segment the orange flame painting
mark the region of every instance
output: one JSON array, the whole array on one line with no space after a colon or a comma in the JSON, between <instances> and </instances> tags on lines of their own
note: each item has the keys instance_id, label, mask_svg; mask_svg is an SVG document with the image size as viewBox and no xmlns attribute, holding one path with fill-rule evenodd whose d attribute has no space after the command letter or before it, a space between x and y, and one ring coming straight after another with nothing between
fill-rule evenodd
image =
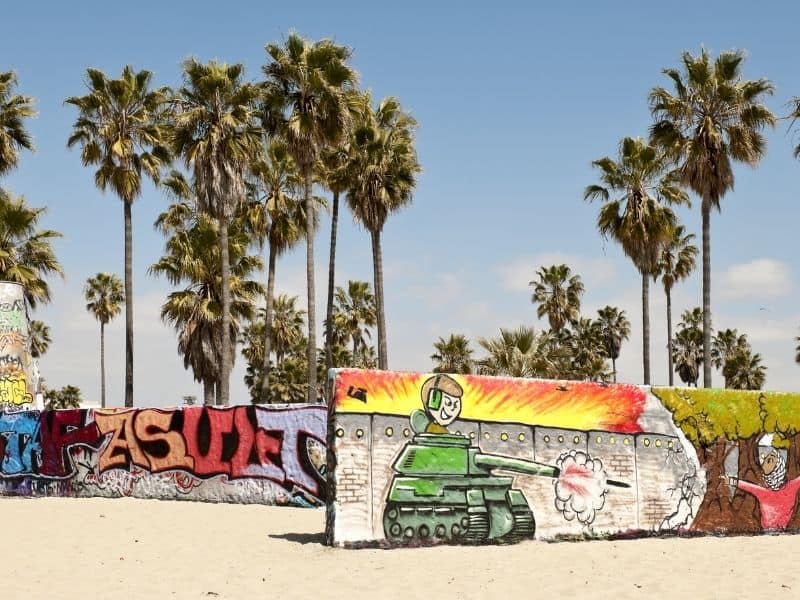
<instances>
[{"instance_id":1,"label":"orange flame painting","mask_svg":"<svg viewBox=\"0 0 800 600\"><path fill-rule=\"evenodd\" d=\"M451 375L464 389L461 418L473 420L517 423L571 429L611 431L621 433L637 433L641 431L638 421L645 404L646 392L635 385L507 378L465 375ZM335 395L336 411L340 413L375 413L400 416L410 415L413 410L423 408L420 391L424 382L435 374L428 374L344 369L336 372Z\"/></svg>"}]
</instances>

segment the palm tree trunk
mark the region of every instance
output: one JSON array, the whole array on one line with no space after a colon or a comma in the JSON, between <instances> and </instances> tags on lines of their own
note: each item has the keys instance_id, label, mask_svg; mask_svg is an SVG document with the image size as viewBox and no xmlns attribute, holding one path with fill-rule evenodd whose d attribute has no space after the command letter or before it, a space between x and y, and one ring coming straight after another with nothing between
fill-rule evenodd
<instances>
[{"instance_id":1,"label":"palm tree trunk","mask_svg":"<svg viewBox=\"0 0 800 600\"><path fill-rule=\"evenodd\" d=\"M214 405L214 381L203 381L204 406L210 406Z\"/></svg>"},{"instance_id":2,"label":"palm tree trunk","mask_svg":"<svg viewBox=\"0 0 800 600\"><path fill-rule=\"evenodd\" d=\"M100 326L101 340L100 339L101 351L101 355L100 359L101 367L101 408L106 408L106 389L105 372L104 349L104 324L101 320Z\"/></svg>"},{"instance_id":3,"label":"palm tree trunk","mask_svg":"<svg viewBox=\"0 0 800 600\"><path fill-rule=\"evenodd\" d=\"M124 212L124 267L126 335L125 402L125 407L133 407L133 296L132 253L132 228L131 203L123 200Z\"/></svg>"},{"instance_id":4,"label":"palm tree trunk","mask_svg":"<svg viewBox=\"0 0 800 600\"><path fill-rule=\"evenodd\" d=\"M229 385L231 366L231 347L230 324L231 320L230 311L230 273L228 231L228 223L225 216L221 215L218 217L221 267L221 286L222 314L221 318L222 336L221 341L222 362L220 370L219 391L218 398L220 404L226 407L229 403Z\"/></svg>"},{"instance_id":5,"label":"palm tree trunk","mask_svg":"<svg viewBox=\"0 0 800 600\"><path fill-rule=\"evenodd\" d=\"M333 367L332 342L332 338L333 326L332 322L335 281L335 260L338 222L339 198L339 192L334 190L333 197L330 248L328 283L328 291L326 311L326 334L325 338L326 360L326 374Z\"/></svg>"},{"instance_id":6,"label":"palm tree trunk","mask_svg":"<svg viewBox=\"0 0 800 600\"><path fill-rule=\"evenodd\" d=\"M305 168L305 192L304 205L306 218L307 266L307 298L308 340L307 354L308 366L308 402L313 403L317 402L316 359L316 330L314 252L314 220L312 210L312 190L311 165Z\"/></svg>"},{"instance_id":7,"label":"palm tree trunk","mask_svg":"<svg viewBox=\"0 0 800 600\"><path fill-rule=\"evenodd\" d=\"M377 315L378 355L378 368L382 370L388 370L388 364L385 317L384 305L383 282L382 255L380 236L380 231L376 230L371 232L373 259L374 281Z\"/></svg>"},{"instance_id":8,"label":"palm tree trunk","mask_svg":"<svg viewBox=\"0 0 800 600\"><path fill-rule=\"evenodd\" d=\"M219 380L214 382L214 387L215 403L216 405L220 405L222 404L221 399L221 388Z\"/></svg>"},{"instance_id":9,"label":"palm tree trunk","mask_svg":"<svg viewBox=\"0 0 800 600\"><path fill-rule=\"evenodd\" d=\"M668 379L670 388L674 385L673 362L672 332L671 309L671 292L670 288L665 288L666 298L667 317L668 349Z\"/></svg>"},{"instance_id":10,"label":"palm tree trunk","mask_svg":"<svg viewBox=\"0 0 800 600\"><path fill-rule=\"evenodd\" d=\"M264 344L263 342L264 355L262 365L262 378L260 396L260 403L269 403L269 380L271 345L271 335L273 303L276 257L273 244L270 243L269 247L268 270L268 276L266 298Z\"/></svg>"},{"instance_id":11,"label":"palm tree trunk","mask_svg":"<svg viewBox=\"0 0 800 600\"><path fill-rule=\"evenodd\" d=\"M710 221L711 203L703 199L702 208L702 241L703 283L703 371L704 387L708 388L712 387L712 367L710 359L711 353L711 273L710 244Z\"/></svg>"},{"instance_id":12,"label":"palm tree trunk","mask_svg":"<svg viewBox=\"0 0 800 600\"><path fill-rule=\"evenodd\" d=\"M617 377L616 362L615 358L612 357L612 362L613 378L613 382L616 383L617 381Z\"/></svg>"},{"instance_id":13,"label":"palm tree trunk","mask_svg":"<svg viewBox=\"0 0 800 600\"><path fill-rule=\"evenodd\" d=\"M643 381L644 385L650 385L650 337L649 314L649 275L642 272L642 306L643 328Z\"/></svg>"}]
</instances>

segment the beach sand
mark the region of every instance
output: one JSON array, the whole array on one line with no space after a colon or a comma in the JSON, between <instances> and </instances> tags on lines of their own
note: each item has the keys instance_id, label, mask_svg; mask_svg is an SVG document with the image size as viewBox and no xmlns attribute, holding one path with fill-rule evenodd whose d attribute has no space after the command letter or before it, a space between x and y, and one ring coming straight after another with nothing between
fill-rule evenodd
<instances>
[{"instance_id":1,"label":"beach sand","mask_svg":"<svg viewBox=\"0 0 800 600\"><path fill-rule=\"evenodd\" d=\"M788 598L800 597L800 536L778 536L544 543L532 541L510 546L348 550L323 547L324 511L265 506L126 499L26 499L0 498L6 557L1 590L3 598L107 598L189 598L194 599L343 598L587 598Z\"/></svg>"}]
</instances>

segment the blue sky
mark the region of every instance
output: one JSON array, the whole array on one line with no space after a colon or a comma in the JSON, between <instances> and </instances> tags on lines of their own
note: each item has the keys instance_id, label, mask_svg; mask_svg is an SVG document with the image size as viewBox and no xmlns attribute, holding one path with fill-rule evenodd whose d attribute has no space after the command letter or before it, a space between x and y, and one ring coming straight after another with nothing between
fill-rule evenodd
<instances>
[{"instance_id":1,"label":"blue sky","mask_svg":"<svg viewBox=\"0 0 800 600\"><path fill-rule=\"evenodd\" d=\"M640 278L618 249L595 233L596 207L582 202L582 188L596 180L590 161L614 152L621 136L645 135L650 119L645 99L651 86L666 83L660 69L677 65L682 50L743 48L747 53L745 77L770 77L777 91L767 102L776 114L786 115L789 98L800 94L796 25L800 20L800 4L775 2L757 12L746 2L600 3L382 3L142 2L132 5L90 1L17 3L3 10L8 16L0 42L0 70L16 70L21 92L36 97L39 115L30 125L38 149L0 183L35 205L49 207L45 224L64 233L56 248L68 276L54 285L54 303L35 314L51 325L54 341L40 368L50 385L78 384L90 400L99 396L99 327L84 309L81 289L86 278L99 271L122 273L122 207L120 201L95 189L91 173L65 145L75 113L62 100L84 92L83 76L89 65L116 76L125 64L154 71L157 84L179 85L181 61L190 56L244 63L250 78L259 78L266 42L280 41L292 30L311 38L332 37L354 49L353 64L376 97L395 94L419 121L418 150L424 170L412 206L389 221L384 234L390 367L427 371L434 339L459 331L473 338L525 323L539 327L527 285L540 265L567 261L586 280L585 314L609 303L625 308L635 327L618 364L621 381L641 381ZM758 169L736 167L736 186L712 221L713 305L716 325L746 331L768 366L768 388L798 389L792 341L800 325L795 254L800 205L796 200L800 166L791 156L798 139L783 120L769 136L768 155ZM200 391L176 354L174 333L159 321L158 310L170 286L145 274L162 252L163 241L151 226L167 199L149 186L134 207L136 404L169 405ZM337 279L372 279L369 237L343 214ZM124 318L107 328L109 396L113 405L123 402ZM667 382L663 292L652 287L653 383ZM279 261L277 289L304 297L304 253L302 247ZM675 291L674 314L700 303L699 273ZM318 238L318 307L323 308L329 222L325 220ZM235 401L247 402L240 358L231 384ZM699 208L680 212L689 230L699 233Z\"/></svg>"}]
</instances>

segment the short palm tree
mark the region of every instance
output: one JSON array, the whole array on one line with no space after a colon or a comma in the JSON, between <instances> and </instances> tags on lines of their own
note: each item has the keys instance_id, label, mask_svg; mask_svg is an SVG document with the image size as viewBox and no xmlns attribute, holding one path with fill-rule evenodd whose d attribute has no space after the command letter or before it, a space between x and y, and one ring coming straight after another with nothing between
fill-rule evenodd
<instances>
[{"instance_id":1,"label":"short palm tree","mask_svg":"<svg viewBox=\"0 0 800 600\"><path fill-rule=\"evenodd\" d=\"M395 97L384 98L373 111L371 97L368 93L362 96L363 105L352 135L350 168L353 175L347 194L347 202L356 219L370 234L372 248L374 285L377 309L378 369L388 369L388 355L383 278L383 256L381 236L389 216L411 203L417 175L421 170L414 146L416 121L405 112Z\"/></svg>"},{"instance_id":2,"label":"short palm tree","mask_svg":"<svg viewBox=\"0 0 800 600\"><path fill-rule=\"evenodd\" d=\"M261 149L261 130L254 122L256 101L259 94L257 86L243 82L244 68L241 64L228 64L212 61L204 65L193 58L183 63L184 84L180 89L176 99L177 111L173 119L172 144L174 153L183 159L186 166L191 170L196 187L199 210L213 217L217 221L220 268L221 336L219 386L219 399L224 406L229 403L230 375L235 348L231 336L232 317L231 280L231 258L229 254L229 222L246 199L245 175L254 157L258 157Z\"/></svg>"},{"instance_id":3,"label":"short palm tree","mask_svg":"<svg viewBox=\"0 0 800 600\"><path fill-rule=\"evenodd\" d=\"M736 329L726 329L718 331L712 338L711 361L713 366L725 375L727 362L741 352L745 352L750 353L752 349L745 334L739 334ZM725 388L730 387L726 377Z\"/></svg>"},{"instance_id":4,"label":"short palm tree","mask_svg":"<svg viewBox=\"0 0 800 600\"><path fill-rule=\"evenodd\" d=\"M31 354L32 358L40 358L47 352L52 341L51 337L50 328L44 322L37 320L31 320L29 330Z\"/></svg>"},{"instance_id":5,"label":"short palm tree","mask_svg":"<svg viewBox=\"0 0 800 600\"><path fill-rule=\"evenodd\" d=\"M657 272L660 277L666 296L668 347L668 364L669 386L674 385L672 354L672 302L671 291L676 283L689 277L695 267L698 248L692 243L695 238L694 234L686 234L684 226L680 225L675 228L667 242L663 247L659 259Z\"/></svg>"},{"instance_id":6,"label":"short palm tree","mask_svg":"<svg viewBox=\"0 0 800 600\"><path fill-rule=\"evenodd\" d=\"M67 98L66 103L75 106L79 112L67 144L69 148L80 144L83 166L97 166L94 183L103 191L110 189L123 202L124 216L124 267L126 330L125 407L133 407L133 289L132 258L133 248L131 206L141 193L143 175L155 181L159 179L161 170L170 159L165 143L164 111L167 100L167 88L151 89L152 73L146 70L136 71L130 66L126 66L118 79L109 79L101 70L87 68L88 95Z\"/></svg>"},{"instance_id":7,"label":"short palm tree","mask_svg":"<svg viewBox=\"0 0 800 600\"><path fill-rule=\"evenodd\" d=\"M46 208L33 208L28 205L23 197L13 197L0 188L0 280L15 282L23 286L26 300L32 309L40 303L48 303L51 298L51 292L47 280L48 275L56 274L63 277L63 270L55 255L51 242L62 235L54 230L37 229L40 219L46 212Z\"/></svg>"},{"instance_id":8,"label":"short palm tree","mask_svg":"<svg viewBox=\"0 0 800 600\"><path fill-rule=\"evenodd\" d=\"M111 320L121 312L121 306L126 301L122 281L115 275L100 272L94 277L87 279L84 289L84 295L87 302L86 309L100 322L100 354L101 382L101 407L106 408L105 348L104 335L104 328Z\"/></svg>"},{"instance_id":9,"label":"short palm tree","mask_svg":"<svg viewBox=\"0 0 800 600\"><path fill-rule=\"evenodd\" d=\"M260 397L262 402L267 402L269 398L269 376L272 334L271 334L276 264L277 258L296 245L306 234L305 205L295 194L302 185L295 164L288 152L286 145L276 140L268 147L265 159L256 161L250 166L257 195L262 199L258 213L263 216L257 219L256 234L259 240L265 240L268 250L268 272L265 302L263 340L264 345Z\"/></svg>"},{"instance_id":10,"label":"short palm tree","mask_svg":"<svg viewBox=\"0 0 800 600\"><path fill-rule=\"evenodd\" d=\"M47 389L44 394L45 406L45 410L75 409L79 408L82 401L81 390L75 386L68 385L59 390L51 389Z\"/></svg>"},{"instance_id":11,"label":"short palm tree","mask_svg":"<svg viewBox=\"0 0 800 600\"><path fill-rule=\"evenodd\" d=\"M447 339L440 337L433 345L436 352L431 355L431 359L436 363L433 372L436 373L447 373L470 374L473 368L472 349L469 345L469 341L463 334L451 334Z\"/></svg>"},{"instance_id":12,"label":"short palm tree","mask_svg":"<svg viewBox=\"0 0 800 600\"><path fill-rule=\"evenodd\" d=\"M265 127L284 141L300 173L303 183L306 215L312 213L312 181L313 171L324 148L336 146L349 132L350 118L346 92L355 86L357 78L355 71L347 65L351 50L326 39L316 42L309 41L292 32L283 45L269 44L265 47L271 61L262 69L267 79L264 85L264 108L263 115ZM314 267L314 238L313 223L310 219L307 223L306 240L307 246L306 259L308 324L307 355L308 381L308 402L315 402L317 398L316 357L316 323Z\"/></svg>"},{"instance_id":13,"label":"short palm tree","mask_svg":"<svg viewBox=\"0 0 800 600\"><path fill-rule=\"evenodd\" d=\"M572 325L572 329L568 345L571 361L565 378L571 379L595 381L606 380L608 376L605 342L600 322L589 318L578 318Z\"/></svg>"},{"instance_id":14,"label":"short palm tree","mask_svg":"<svg viewBox=\"0 0 800 600\"><path fill-rule=\"evenodd\" d=\"M723 371L727 387L740 390L758 390L763 388L766 378L766 372L767 368L762 362L762 356L757 353L753 353L749 347L740 347L735 350L725 363Z\"/></svg>"},{"instance_id":15,"label":"short palm tree","mask_svg":"<svg viewBox=\"0 0 800 600\"><path fill-rule=\"evenodd\" d=\"M18 163L20 149L33 150L33 143L31 137L25 127L25 120L35 115L33 98L13 93L18 82L14 72L0 72L0 176L4 175L13 169Z\"/></svg>"},{"instance_id":16,"label":"short palm tree","mask_svg":"<svg viewBox=\"0 0 800 600\"><path fill-rule=\"evenodd\" d=\"M598 317L597 321L600 329L600 333L604 346L607 357L611 359L612 363L613 382L617 381L616 361L619 357L621 349L622 342L628 339L630 335L630 323L625 314L625 311L612 306L606 306L598 310Z\"/></svg>"},{"instance_id":17,"label":"short palm tree","mask_svg":"<svg viewBox=\"0 0 800 600\"><path fill-rule=\"evenodd\" d=\"M349 280L347 289L337 287L335 297L336 303L334 316L337 326L338 333L349 338L352 343L352 357L357 357L362 349L367 346L366 339L371 337L370 328L375 327L377 318L375 297L372 293L368 282Z\"/></svg>"},{"instance_id":18,"label":"short palm tree","mask_svg":"<svg viewBox=\"0 0 800 600\"><path fill-rule=\"evenodd\" d=\"M706 358L703 371L704 387L711 387L711 296L710 217L712 208L720 209L721 198L734 187L733 161L755 166L765 154L766 140L762 132L765 128L774 126L776 118L762 102L764 96L773 94L773 84L766 79L745 80L740 76L745 53L738 51L723 51L714 61L704 48L698 56L685 51L682 56L682 69L664 69L664 73L671 81L673 92L659 86L650 91L650 106L655 122L651 128L651 139L679 163L679 183L697 193L701 199L703 283L703 351Z\"/></svg>"},{"instance_id":19,"label":"short palm tree","mask_svg":"<svg viewBox=\"0 0 800 600\"><path fill-rule=\"evenodd\" d=\"M640 273L642 280L643 367L643 380L645 385L650 385L650 352L649 279L656 273L660 254L676 226L676 217L668 205L688 203L688 195L678 187L677 173L668 169L667 163L659 152L640 138L625 137L621 142L617 161L606 156L592 163L600 172L601 185L594 184L586 188L584 198L589 201L599 199L604 203L599 212L597 226L603 237L617 241ZM612 200L611 193L616 193L617 197Z\"/></svg>"},{"instance_id":20,"label":"short palm tree","mask_svg":"<svg viewBox=\"0 0 800 600\"><path fill-rule=\"evenodd\" d=\"M551 375L553 366L550 354L551 350L551 344L550 335L545 333L536 333L533 328L521 326L514 330L500 328L500 335L496 338L479 338L478 343L487 352L487 356L477 361L478 373L484 375L520 377L546 377Z\"/></svg>"},{"instance_id":21,"label":"short palm tree","mask_svg":"<svg viewBox=\"0 0 800 600\"><path fill-rule=\"evenodd\" d=\"M541 267L536 273L538 280L534 280L528 283L534 288L531 301L537 305L537 317L541 318L546 315L551 329L555 333L559 333L567 324L578 319L580 312L580 306L581 298L584 292L584 287L579 274L573 275L569 266L564 264L547 267Z\"/></svg>"}]
</instances>

